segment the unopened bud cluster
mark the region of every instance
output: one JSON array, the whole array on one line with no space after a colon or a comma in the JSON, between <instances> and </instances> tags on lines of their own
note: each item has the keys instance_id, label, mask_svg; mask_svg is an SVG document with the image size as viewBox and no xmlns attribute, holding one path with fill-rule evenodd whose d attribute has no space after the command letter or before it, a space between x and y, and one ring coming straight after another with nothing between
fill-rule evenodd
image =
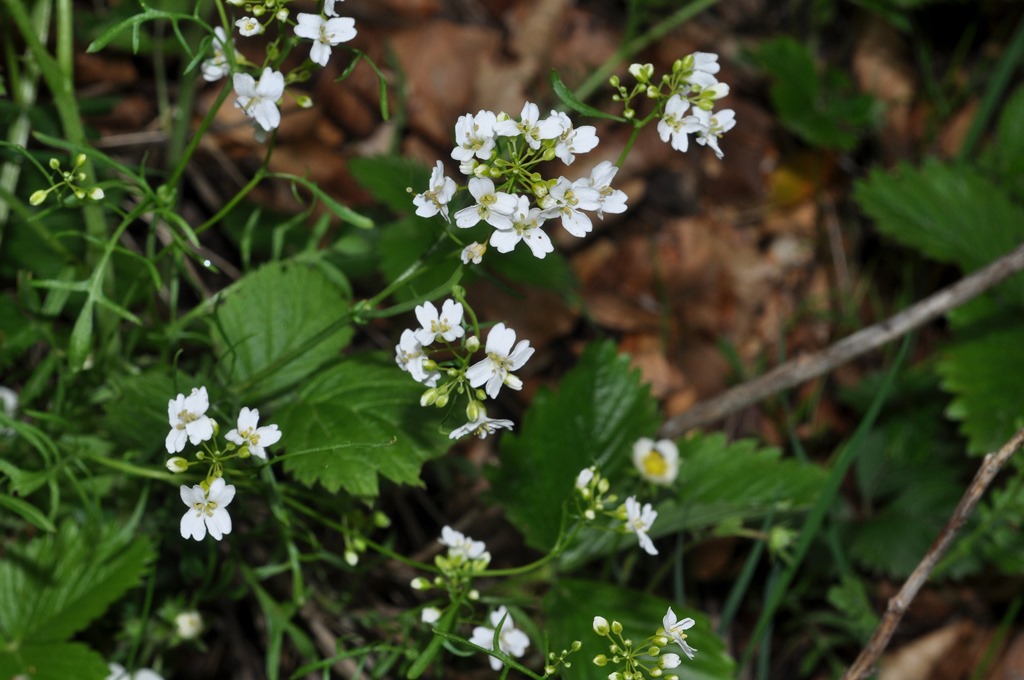
<instances>
[{"instance_id":1,"label":"unopened bud cluster","mask_svg":"<svg viewBox=\"0 0 1024 680\"><path fill-rule=\"evenodd\" d=\"M677 668L681 662L681 657L677 654L664 651L670 641L668 637L662 635L663 629L636 644L632 639L623 636L623 625L615 620L609 621L602 616L595 616L592 625L594 633L608 641L608 652L596 655L592 660L593 664L602 668L611 665L614 669L608 675L609 680L642 680L647 677L668 680L678 680L678 676L673 674L665 675L665 671Z\"/></svg>"},{"instance_id":2,"label":"unopened bud cluster","mask_svg":"<svg viewBox=\"0 0 1024 680\"><path fill-rule=\"evenodd\" d=\"M85 165L87 158L85 154L80 153L75 158L73 166L70 170L62 170L60 161L56 158L51 158L48 165L51 170L55 171L55 175L50 178L51 186L44 190L37 190L30 195L29 201L31 205L38 206L45 202L50 192L55 192L60 196L66 189L79 201L89 200L98 201L105 197L103 189L97 186L87 187L80 184L86 180L86 173L80 169Z\"/></svg>"}]
</instances>

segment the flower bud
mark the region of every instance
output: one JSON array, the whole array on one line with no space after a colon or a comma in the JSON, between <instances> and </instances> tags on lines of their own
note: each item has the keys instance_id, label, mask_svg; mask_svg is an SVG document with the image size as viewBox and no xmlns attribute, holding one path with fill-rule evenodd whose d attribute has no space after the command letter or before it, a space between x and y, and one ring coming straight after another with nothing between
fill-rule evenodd
<instances>
[{"instance_id":1,"label":"flower bud","mask_svg":"<svg viewBox=\"0 0 1024 680\"><path fill-rule=\"evenodd\" d=\"M410 583L410 587L415 590L421 590L419 591L428 590L431 586L430 581L423 577L415 577Z\"/></svg>"},{"instance_id":2,"label":"flower bud","mask_svg":"<svg viewBox=\"0 0 1024 680\"><path fill-rule=\"evenodd\" d=\"M354 567L358 564L359 559L358 555L355 551L351 550L346 550L344 554L344 560L349 566Z\"/></svg>"},{"instance_id":3,"label":"flower bud","mask_svg":"<svg viewBox=\"0 0 1024 680\"><path fill-rule=\"evenodd\" d=\"M471 589L468 594L468 598L472 601L478 601L480 597L480 592L476 589Z\"/></svg>"},{"instance_id":4,"label":"flower bud","mask_svg":"<svg viewBox=\"0 0 1024 680\"><path fill-rule=\"evenodd\" d=\"M43 203L47 199L48 192L44 190L37 190L30 195L29 202L32 206L37 206Z\"/></svg>"},{"instance_id":5,"label":"flower bud","mask_svg":"<svg viewBox=\"0 0 1024 680\"><path fill-rule=\"evenodd\" d=\"M660 678L663 672L660 668L655 668L650 670L650 673L652 677L656 678Z\"/></svg>"},{"instance_id":6,"label":"flower bud","mask_svg":"<svg viewBox=\"0 0 1024 680\"><path fill-rule=\"evenodd\" d=\"M476 395L477 400L482 401L486 398L486 392L482 389L477 388L475 392L475 397Z\"/></svg>"},{"instance_id":7,"label":"flower bud","mask_svg":"<svg viewBox=\"0 0 1024 680\"><path fill-rule=\"evenodd\" d=\"M659 666L664 669L673 669L679 666L681 662L681 658L678 654L670 653L661 656L659 659Z\"/></svg>"},{"instance_id":8,"label":"flower bud","mask_svg":"<svg viewBox=\"0 0 1024 680\"><path fill-rule=\"evenodd\" d=\"M467 351L472 352L476 352L480 347L480 340L478 336L473 335L466 340L464 344Z\"/></svg>"},{"instance_id":9,"label":"flower bud","mask_svg":"<svg viewBox=\"0 0 1024 680\"><path fill-rule=\"evenodd\" d=\"M86 197L86 195L85 191L80 189L76 189L73 193L77 199L82 200Z\"/></svg>"},{"instance_id":10,"label":"flower bud","mask_svg":"<svg viewBox=\"0 0 1024 680\"><path fill-rule=\"evenodd\" d=\"M582 647L582 642L578 640L576 640L572 642L571 647L571 652L575 652L579 651Z\"/></svg>"},{"instance_id":11,"label":"flower bud","mask_svg":"<svg viewBox=\"0 0 1024 680\"><path fill-rule=\"evenodd\" d=\"M550 161L554 159L556 154L555 148L552 146L548 146L550 147L545 148L543 152L542 157L544 161Z\"/></svg>"},{"instance_id":12,"label":"flower bud","mask_svg":"<svg viewBox=\"0 0 1024 680\"><path fill-rule=\"evenodd\" d=\"M187 460L182 457L175 456L167 460L165 464L168 470L173 473L179 473L187 471L189 465Z\"/></svg>"},{"instance_id":13,"label":"flower bud","mask_svg":"<svg viewBox=\"0 0 1024 680\"><path fill-rule=\"evenodd\" d=\"M620 87L620 78L616 75L612 75L609 79L609 83L611 87L616 88Z\"/></svg>"},{"instance_id":14,"label":"flower bud","mask_svg":"<svg viewBox=\"0 0 1024 680\"><path fill-rule=\"evenodd\" d=\"M48 164L51 169L56 170L60 167L60 163L58 159L56 158L51 158Z\"/></svg>"},{"instance_id":15,"label":"flower bud","mask_svg":"<svg viewBox=\"0 0 1024 680\"><path fill-rule=\"evenodd\" d=\"M471 400L466 408L466 419L472 422L478 420L481 415L482 408L479 401Z\"/></svg>"},{"instance_id":16,"label":"flower bud","mask_svg":"<svg viewBox=\"0 0 1024 680\"><path fill-rule=\"evenodd\" d=\"M387 528L391 525L391 521L389 517L384 513L380 511L375 511L372 516L372 520L374 525L378 528Z\"/></svg>"},{"instance_id":17,"label":"flower bud","mask_svg":"<svg viewBox=\"0 0 1024 680\"><path fill-rule=\"evenodd\" d=\"M79 153L75 159L75 168L85 164L86 160L86 155L83 153Z\"/></svg>"},{"instance_id":18,"label":"flower bud","mask_svg":"<svg viewBox=\"0 0 1024 680\"><path fill-rule=\"evenodd\" d=\"M620 672L616 671L608 675L608 680L624 680L624 675Z\"/></svg>"},{"instance_id":19,"label":"flower bud","mask_svg":"<svg viewBox=\"0 0 1024 680\"><path fill-rule=\"evenodd\" d=\"M253 14L256 18L263 16L266 10L264 5L254 5L252 10Z\"/></svg>"},{"instance_id":20,"label":"flower bud","mask_svg":"<svg viewBox=\"0 0 1024 680\"><path fill-rule=\"evenodd\" d=\"M609 622L603 617L599 616L595 616L593 620L593 629L595 633L601 636L607 636L609 632Z\"/></svg>"},{"instance_id":21,"label":"flower bud","mask_svg":"<svg viewBox=\"0 0 1024 680\"><path fill-rule=\"evenodd\" d=\"M440 394L437 398L435 402L435 407L442 408L448 404L449 398L447 394Z\"/></svg>"},{"instance_id":22,"label":"flower bud","mask_svg":"<svg viewBox=\"0 0 1024 680\"><path fill-rule=\"evenodd\" d=\"M593 660L594 665L601 667L605 666L607 664L608 660L606 656L602 654L598 654L600 655L595 656Z\"/></svg>"},{"instance_id":23,"label":"flower bud","mask_svg":"<svg viewBox=\"0 0 1024 680\"><path fill-rule=\"evenodd\" d=\"M621 623L617 621L613 620L611 624L611 631L617 635L621 633L623 628Z\"/></svg>"},{"instance_id":24,"label":"flower bud","mask_svg":"<svg viewBox=\"0 0 1024 680\"><path fill-rule=\"evenodd\" d=\"M307 109L313 107L313 102L312 98L307 95L301 95L296 98L296 102L299 107L303 109Z\"/></svg>"},{"instance_id":25,"label":"flower bud","mask_svg":"<svg viewBox=\"0 0 1024 680\"><path fill-rule=\"evenodd\" d=\"M549 676L554 675L557 671L556 667L552 665L546 665L544 671L545 676Z\"/></svg>"},{"instance_id":26,"label":"flower bud","mask_svg":"<svg viewBox=\"0 0 1024 680\"><path fill-rule=\"evenodd\" d=\"M95 187L88 192L88 197L93 200L98 201L104 198L105 194L102 188L98 187Z\"/></svg>"},{"instance_id":27,"label":"flower bud","mask_svg":"<svg viewBox=\"0 0 1024 680\"><path fill-rule=\"evenodd\" d=\"M440 393L437 388L430 388L421 395L420 404L423 407L429 406L435 403L438 399Z\"/></svg>"},{"instance_id":28,"label":"flower bud","mask_svg":"<svg viewBox=\"0 0 1024 680\"><path fill-rule=\"evenodd\" d=\"M421 611L421 621L428 624L434 623L440 619L441 615L441 611L436 607L428 606Z\"/></svg>"},{"instance_id":29,"label":"flower bud","mask_svg":"<svg viewBox=\"0 0 1024 680\"><path fill-rule=\"evenodd\" d=\"M201 632L203 628L202 618L198 611L193 610L191 611L183 611L176 615L174 619L177 635L184 640L188 640L196 638Z\"/></svg>"},{"instance_id":30,"label":"flower bud","mask_svg":"<svg viewBox=\"0 0 1024 680\"><path fill-rule=\"evenodd\" d=\"M284 22L288 19L289 13L288 9L282 8L275 15L278 21Z\"/></svg>"}]
</instances>

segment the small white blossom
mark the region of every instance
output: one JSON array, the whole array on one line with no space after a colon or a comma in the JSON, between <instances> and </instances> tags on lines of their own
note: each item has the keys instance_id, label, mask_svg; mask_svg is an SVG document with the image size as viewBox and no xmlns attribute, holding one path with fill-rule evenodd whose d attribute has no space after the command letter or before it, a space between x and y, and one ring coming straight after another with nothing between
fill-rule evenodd
<instances>
[{"instance_id":1,"label":"small white blossom","mask_svg":"<svg viewBox=\"0 0 1024 680\"><path fill-rule=\"evenodd\" d=\"M209 406L209 400L205 386L198 388L193 388L189 396L178 394L176 398L168 401L168 418L171 429L165 440L165 446L168 453L178 453L182 451L185 445L186 439L193 445L197 445L212 438L213 434L213 421L205 414Z\"/></svg>"},{"instance_id":2,"label":"small white blossom","mask_svg":"<svg viewBox=\"0 0 1024 680\"><path fill-rule=\"evenodd\" d=\"M724 154L718 144L718 139L735 126L735 114L733 110L727 109L714 113L700 109L695 109L692 116L698 121L699 125L696 136L696 141L701 145L706 145L712 148L719 159L723 158Z\"/></svg>"},{"instance_id":3,"label":"small white blossom","mask_svg":"<svg viewBox=\"0 0 1024 680\"><path fill-rule=\"evenodd\" d=\"M539 149L542 140L555 139L562 133L562 123L556 115L539 121L539 109L537 105L527 101L523 107L519 121L508 119L496 123L494 127L494 135L514 137L522 135L529 146L535 150Z\"/></svg>"},{"instance_id":4,"label":"small white blossom","mask_svg":"<svg viewBox=\"0 0 1024 680\"><path fill-rule=\"evenodd\" d=\"M180 638L187 640L193 639L199 636L203 628L203 623L202 618L198 611L192 610L178 613L174 619L175 626L177 634Z\"/></svg>"},{"instance_id":5,"label":"small white blossom","mask_svg":"<svg viewBox=\"0 0 1024 680\"><path fill-rule=\"evenodd\" d=\"M648 438L640 438L633 444L633 462L640 475L646 480L655 484L664 486L672 484L678 475L679 465L679 454L678 449L672 440L664 439L655 442Z\"/></svg>"},{"instance_id":6,"label":"small white blossom","mask_svg":"<svg viewBox=\"0 0 1024 680\"><path fill-rule=\"evenodd\" d=\"M224 28L218 26L214 30L215 35L212 41L213 56L209 59L203 61L200 68L204 80L212 82L220 79L230 74L230 63L224 51L228 41ZM231 50L237 55L232 38L231 43Z\"/></svg>"},{"instance_id":7,"label":"small white blossom","mask_svg":"<svg viewBox=\"0 0 1024 680\"><path fill-rule=\"evenodd\" d=\"M439 338L447 342L451 342L464 335L464 329L461 324L463 319L464 311L462 304L451 299L444 301L440 314L433 303L428 301L415 307L415 314L422 327L415 332L416 338L423 347L429 345Z\"/></svg>"},{"instance_id":8,"label":"small white blossom","mask_svg":"<svg viewBox=\"0 0 1024 680\"><path fill-rule=\"evenodd\" d=\"M500 429L506 429L511 430L515 424L510 420L504 419L493 419L488 417L483 413L475 419L453 430L449 435L449 439L460 439L468 435L474 435L481 439L483 439Z\"/></svg>"},{"instance_id":9,"label":"small white blossom","mask_svg":"<svg viewBox=\"0 0 1024 680\"><path fill-rule=\"evenodd\" d=\"M576 158L574 154L590 152L599 144L599 139L596 135L596 128L588 124L577 128L573 128L571 120L566 113L552 111L552 116L560 121L562 130L555 148L555 155L567 166L572 164Z\"/></svg>"},{"instance_id":10,"label":"small white blossom","mask_svg":"<svg viewBox=\"0 0 1024 680\"><path fill-rule=\"evenodd\" d=\"M593 479L595 474L595 469L591 466L580 471L576 479L575 486L577 490L585 490Z\"/></svg>"},{"instance_id":11,"label":"small white blossom","mask_svg":"<svg viewBox=\"0 0 1024 680\"><path fill-rule=\"evenodd\" d=\"M242 36L247 37L258 35L264 32L264 28L262 25L256 18L246 16L236 20L235 25Z\"/></svg>"},{"instance_id":12,"label":"small white blossom","mask_svg":"<svg viewBox=\"0 0 1024 680\"><path fill-rule=\"evenodd\" d=\"M564 177L560 177L546 195L540 202L545 217L561 217L563 228L572 235L578 237L583 237L592 230L592 223L589 217L581 211L588 210L598 210L601 206L600 195L597 190L589 185L589 179L585 178L571 183Z\"/></svg>"},{"instance_id":13,"label":"small white blossom","mask_svg":"<svg viewBox=\"0 0 1024 680\"><path fill-rule=\"evenodd\" d=\"M469 368L465 374L472 387L479 387L485 384L485 391L492 399L497 397L502 385L506 385L515 390L522 389L522 381L511 372L519 369L533 354L535 350L529 344L529 340L522 340L513 348L516 338L516 332L503 323L499 323L493 327L489 333L485 347L486 357Z\"/></svg>"},{"instance_id":14,"label":"small white blossom","mask_svg":"<svg viewBox=\"0 0 1024 680\"><path fill-rule=\"evenodd\" d=\"M437 622L441 616L441 612L437 607L427 606L421 612L421 621L424 623L431 624Z\"/></svg>"},{"instance_id":15,"label":"small white blossom","mask_svg":"<svg viewBox=\"0 0 1024 680\"><path fill-rule=\"evenodd\" d=\"M336 0L324 0L324 13L328 16L337 16L337 13L335 9L335 4Z\"/></svg>"},{"instance_id":16,"label":"small white blossom","mask_svg":"<svg viewBox=\"0 0 1024 680\"><path fill-rule=\"evenodd\" d=\"M248 445L249 453L264 460L267 459L265 447L278 443L282 435L276 424L262 427L258 427L259 413L258 409L250 409L243 406L237 419L237 427L229 431L225 436L227 440L239 446Z\"/></svg>"},{"instance_id":17,"label":"small white blossom","mask_svg":"<svg viewBox=\"0 0 1024 680\"><path fill-rule=\"evenodd\" d=\"M495 145L494 132L496 117L493 112L482 110L475 115L466 113L457 120L455 131L456 146L451 153L452 158L463 163L470 161L474 156L481 160L488 160Z\"/></svg>"},{"instance_id":18,"label":"small white blossom","mask_svg":"<svg viewBox=\"0 0 1024 680\"><path fill-rule=\"evenodd\" d=\"M266 67L263 72L258 83L250 74L238 73L233 76L233 84L237 97L235 104L264 131L268 132L278 127L281 116L276 103L283 96L285 84L283 74Z\"/></svg>"},{"instance_id":19,"label":"small white blossom","mask_svg":"<svg viewBox=\"0 0 1024 680\"><path fill-rule=\"evenodd\" d=\"M701 88L708 88L713 86L718 82L716 75L720 70L720 64L718 64L718 55L714 53L698 52L692 53L693 61L693 72L686 78L686 82Z\"/></svg>"},{"instance_id":20,"label":"small white blossom","mask_svg":"<svg viewBox=\"0 0 1024 680\"><path fill-rule=\"evenodd\" d=\"M626 204L627 196L622 190L613 189L610 185L618 171L618 167L606 160L595 166L587 180L588 185L597 191L599 195L599 206L597 210L597 216L603 220L603 213L606 212L615 214L625 212L627 208Z\"/></svg>"},{"instance_id":21,"label":"small white blossom","mask_svg":"<svg viewBox=\"0 0 1024 680\"><path fill-rule=\"evenodd\" d=\"M424 365L427 358L423 352L421 343L416 339L416 333L410 329L405 329L400 337L400 341L396 348L396 362L401 369L410 373L415 380L429 387L435 387L440 377L440 373L436 370L427 371Z\"/></svg>"},{"instance_id":22,"label":"small white blossom","mask_svg":"<svg viewBox=\"0 0 1024 680\"><path fill-rule=\"evenodd\" d=\"M673 149L684 152L688 149L688 135L701 129L700 122L693 116L684 116L690 105L686 99L677 94L669 99L657 127L658 132L663 142L670 142ZM695 113L700 110L695 108Z\"/></svg>"},{"instance_id":23,"label":"small white blossom","mask_svg":"<svg viewBox=\"0 0 1024 680\"><path fill-rule=\"evenodd\" d=\"M180 486L180 498L189 508L182 517L180 524L181 536L186 539L190 537L201 541L208 531L213 538L218 541L232 530L231 518L226 508L234 498L236 487L227 484L221 476L210 483L208 492L199 485L195 485L191 488L185 485Z\"/></svg>"},{"instance_id":24,"label":"small white blossom","mask_svg":"<svg viewBox=\"0 0 1024 680\"><path fill-rule=\"evenodd\" d=\"M300 13L296 15L297 24L294 29L295 34L302 38L310 39L314 41L310 51L310 60L322 66L326 66L331 54L332 47L352 39L357 35L354 19L341 17L326 19L319 15Z\"/></svg>"},{"instance_id":25,"label":"small white blossom","mask_svg":"<svg viewBox=\"0 0 1024 680\"><path fill-rule=\"evenodd\" d=\"M481 219L497 229L508 229L512 227L511 215L517 205L517 196L496 190L492 179L474 177L469 180L468 186L470 194L478 201L473 205L459 210L455 215L456 225L461 228L467 228L475 226Z\"/></svg>"},{"instance_id":26,"label":"small white blossom","mask_svg":"<svg viewBox=\"0 0 1024 680\"><path fill-rule=\"evenodd\" d=\"M649 503L641 506L634 495L626 499L625 504L627 517L626 522L626 528L636 534L640 547L650 555L657 555L658 552L648 534L658 514Z\"/></svg>"},{"instance_id":27,"label":"small white blossom","mask_svg":"<svg viewBox=\"0 0 1024 680\"><path fill-rule=\"evenodd\" d=\"M536 258L543 259L547 253L553 252L554 248L548 235L540 228L544 221L543 212L538 208L531 208L529 199L525 196L518 196L518 204L511 217L512 225L511 229L495 229L490 238L489 243L502 253L511 252L520 241L524 241Z\"/></svg>"},{"instance_id":28,"label":"small white blossom","mask_svg":"<svg viewBox=\"0 0 1024 680\"><path fill-rule=\"evenodd\" d=\"M457 190L457 185L453 180L445 176L443 163L438 159L432 173L428 190L414 197L413 202L417 209L415 214L422 217L430 217L439 214L446 220L450 222L448 204L454 196Z\"/></svg>"},{"instance_id":29,"label":"small white blossom","mask_svg":"<svg viewBox=\"0 0 1024 680\"><path fill-rule=\"evenodd\" d=\"M678 644L689 659L693 659L697 650L693 649L686 641L687 635L683 632L689 629L695 625L695 621L691 618L685 618L679 621L670 606L667 612L663 618L663 626L666 635Z\"/></svg>"},{"instance_id":30,"label":"small white blossom","mask_svg":"<svg viewBox=\"0 0 1024 680\"><path fill-rule=\"evenodd\" d=\"M672 653L659 655L658 659L659 667L663 669L673 669L678 667L681 663L681 659L678 654Z\"/></svg>"},{"instance_id":31,"label":"small white blossom","mask_svg":"<svg viewBox=\"0 0 1024 680\"><path fill-rule=\"evenodd\" d=\"M444 526L438 542L448 548L448 557L452 559L469 560L490 559L490 555L486 550L486 545L481 541L476 541L453 529L449 526Z\"/></svg>"},{"instance_id":32,"label":"small white blossom","mask_svg":"<svg viewBox=\"0 0 1024 680\"><path fill-rule=\"evenodd\" d=\"M108 664L108 675L106 680L163 680L163 677L151 669L145 668L138 669L130 673L121 665L112 662Z\"/></svg>"},{"instance_id":33,"label":"small white blossom","mask_svg":"<svg viewBox=\"0 0 1024 680\"><path fill-rule=\"evenodd\" d=\"M467 265L471 263L479 265L488 245L474 242L464 248L460 256L462 262Z\"/></svg>"},{"instance_id":34,"label":"small white blossom","mask_svg":"<svg viewBox=\"0 0 1024 680\"><path fill-rule=\"evenodd\" d=\"M495 630L500 629L498 636L498 649L508 655L517 658L523 656L530 643L528 636L520 630L515 628L511 616L505 607L502 606L489 614L490 627L482 626L475 627L470 641L473 644L486 649L493 649L494 637ZM493 670L498 671L503 667L503 663L492 656L488 659Z\"/></svg>"}]
</instances>

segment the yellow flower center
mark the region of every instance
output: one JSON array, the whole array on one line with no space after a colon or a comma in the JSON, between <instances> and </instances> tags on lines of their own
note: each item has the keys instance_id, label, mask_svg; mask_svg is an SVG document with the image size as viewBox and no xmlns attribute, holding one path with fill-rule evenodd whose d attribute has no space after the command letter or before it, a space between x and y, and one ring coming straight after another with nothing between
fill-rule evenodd
<instances>
[{"instance_id":1,"label":"yellow flower center","mask_svg":"<svg viewBox=\"0 0 1024 680\"><path fill-rule=\"evenodd\" d=\"M669 469L668 463L664 456L656 450L652 449L645 456L642 461L642 466L644 471L648 476L656 478L664 477L667 473Z\"/></svg>"}]
</instances>

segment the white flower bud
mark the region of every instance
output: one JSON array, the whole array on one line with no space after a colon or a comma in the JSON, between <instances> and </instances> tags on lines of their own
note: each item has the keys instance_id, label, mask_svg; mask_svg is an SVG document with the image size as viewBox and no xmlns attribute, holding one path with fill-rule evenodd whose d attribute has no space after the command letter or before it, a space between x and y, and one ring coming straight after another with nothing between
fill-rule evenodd
<instances>
[{"instance_id":1,"label":"white flower bud","mask_svg":"<svg viewBox=\"0 0 1024 680\"><path fill-rule=\"evenodd\" d=\"M415 577L410 583L410 587L415 590L428 590L431 586L430 582L426 578L422 577Z\"/></svg>"},{"instance_id":2,"label":"white flower bud","mask_svg":"<svg viewBox=\"0 0 1024 680\"><path fill-rule=\"evenodd\" d=\"M346 550L344 554L344 560L349 566L354 567L358 564L359 558L356 552L352 550Z\"/></svg>"},{"instance_id":3,"label":"white flower bud","mask_svg":"<svg viewBox=\"0 0 1024 680\"><path fill-rule=\"evenodd\" d=\"M611 624L611 631L617 635L622 632L622 625L620 622L613 620Z\"/></svg>"},{"instance_id":4,"label":"white flower bud","mask_svg":"<svg viewBox=\"0 0 1024 680\"><path fill-rule=\"evenodd\" d=\"M423 623L432 624L439 620L441 616L441 612L438 608L431 606L427 606L421 612L421 620Z\"/></svg>"},{"instance_id":5,"label":"white flower bud","mask_svg":"<svg viewBox=\"0 0 1024 680\"><path fill-rule=\"evenodd\" d=\"M202 618L198 611L193 610L179 613L175 616L174 620L178 636L185 640L195 639L201 633L203 626Z\"/></svg>"},{"instance_id":6,"label":"white flower bud","mask_svg":"<svg viewBox=\"0 0 1024 680\"><path fill-rule=\"evenodd\" d=\"M93 200L98 201L104 198L105 194L102 188L98 187L95 187L88 192L88 197Z\"/></svg>"},{"instance_id":7,"label":"white flower bud","mask_svg":"<svg viewBox=\"0 0 1024 680\"><path fill-rule=\"evenodd\" d=\"M681 659L679 655L672 653L665 654L659 657L659 666L664 669L673 669L679 666L681 662Z\"/></svg>"},{"instance_id":8,"label":"white flower bud","mask_svg":"<svg viewBox=\"0 0 1024 680\"><path fill-rule=\"evenodd\" d=\"M175 456L166 461L165 465L171 473L181 473L187 471L189 465L187 460L182 457Z\"/></svg>"},{"instance_id":9,"label":"white flower bud","mask_svg":"<svg viewBox=\"0 0 1024 680\"><path fill-rule=\"evenodd\" d=\"M32 206L37 206L43 203L47 199L48 192L44 190L37 190L30 195L29 202Z\"/></svg>"},{"instance_id":10,"label":"white flower bud","mask_svg":"<svg viewBox=\"0 0 1024 680\"><path fill-rule=\"evenodd\" d=\"M480 340L478 336L474 335L468 338L465 342L466 349L470 352L475 352L479 349L480 345Z\"/></svg>"},{"instance_id":11,"label":"white flower bud","mask_svg":"<svg viewBox=\"0 0 1024 680\"><path fill-rule=\"evenodd\" d=\"M610 630L608 621L603 617L599 616L595 616L593 620L593 629L595 633L601 636L607 636Z\"/></svg>"}]
</instances>

